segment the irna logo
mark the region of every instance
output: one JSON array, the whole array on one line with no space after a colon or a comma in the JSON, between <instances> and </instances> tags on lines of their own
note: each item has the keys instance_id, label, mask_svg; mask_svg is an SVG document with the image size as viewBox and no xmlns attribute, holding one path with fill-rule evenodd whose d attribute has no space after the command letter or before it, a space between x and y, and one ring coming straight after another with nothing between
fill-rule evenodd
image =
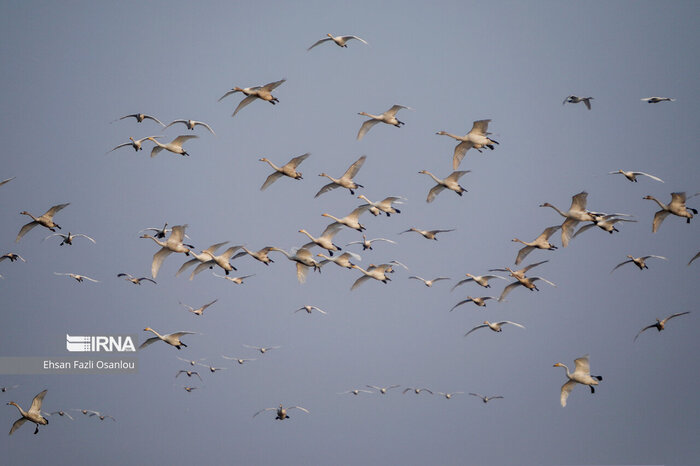
<instances>
[{"instance_id":1,"label":"irna logo","mask_svg":"<svg viewBox=\"0 0 700 466\"><path fill-rule=\"evenodd\" d=\"M132 337L128 335L106 336L73 336L66 334L66 347L69 352L136 352Z\"/></svg>"}]
</instances>

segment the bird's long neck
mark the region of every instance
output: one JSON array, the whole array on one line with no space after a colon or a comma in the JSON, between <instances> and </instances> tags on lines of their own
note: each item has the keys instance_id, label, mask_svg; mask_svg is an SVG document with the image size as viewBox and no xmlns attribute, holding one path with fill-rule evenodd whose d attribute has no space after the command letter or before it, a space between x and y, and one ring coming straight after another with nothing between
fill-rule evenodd
<instances>
[{"instance_id":1,"label":"bird's long neck","mask_svg":"<svg viewBox=\"0 0 700 466\"><path fill-rule=\"evenodd\" d=\"M163 247L166 247L167 242L163 242L154 237L150 235L143 235L142 238L149 238L151 239L159 245Z\"/></svg>"},{"instance_id":2,"label":"bird's long neck","mask_svg":"<svg viewBox=\"0 0 700 466\"><path fill-rule=\"evenodd\" d=\"M668 210L668 206L662 203L657 199L651 196L649 196L646 198L654 201L664 210Z\"/></svg>"},{"instance_id":3,"label":"bird's long neck","mask_svg":"<svg viewBox=\"0 0 700 466\"><path fill-rule=\"evenodd\" d=\"M339 223L341 223L340 220L340 219L329 214L324 214L324 216L328 217L334 220Z\"/></svg>"},{"instance_id":4,"label":"bird's long neck","mask_svg":"<svg viewBox=\"0 0 700 466\"><path fill-rule=\"evenodd\" d=\"M571 379L572 378L572 374L570 373L569 368L565 365L560 363L559 366L560 367L564 368L566 372L567 378Z\"/></svg>"},{"instance_id":5,"label":"bird's long neck","mask_svg":"<svg viewBox=\"0 0 700 466\"><path fill-rule=\"evenodd\" d=\"M154 330L149 328L149 331L155 334L159 339L163 340L164 338L163 336L158 333L158 332Z\"/></svg>"},{"instance_id":6,"label":"bird's long neck","mask_svg":"<svg viewBox=\"0 0 700 466\"><path fill-rule=\"evenodd\" d=\"M319 175L322 176L326 177L330 180L335 183L339 183L339 179L334 178L329 175L325 174L327 173L323 173Z\"/></svg>"},{"instance_id":7,"label":"bird's long neck","mask_svg":"<svg viewBox=\"0 0 700 466\"><path fill-rule=\"evenodd\" d=\"M19 411L22 416L25 417L27 416L27 412L24 411L17 403L13 402L9 402L6 404L15 406Z\"/></svg>"},{"instance_id":8,"label":"bird's long neck","mask_svg":"<svg viewBox=\"0 0 700 466\"><path fill-rule=\"evenodd\" d=\"M316 240L316 238L315 238L311 235L305 230L300 230L299 232L304 234L310 239L315 242Z\"/></svg>"},{"instance_id":9,"label":"bird's long neck","mask_svg":"<svg viewBox=\"0 0 700 466\"><path fill-rule=\"evenodd\" d=\"M426 170L422 173L429 175L436 183L440 184L444 184L444 181L438 178L430 172Z\"/></svg>"},{"instance_id":10,"label":"bird's long neck","mask_svg":"<svg viewBox=\"0 0 700 466\"><path fill-rule=\"evenodd\" d=\"M460 141L464 139L463 137L443 131L441 131L436 134L441 135L443 135L448 136L452 138Z\"/></svg>"},{"instance_id":11,"label":"bird's long neck","mask_svg":"<svg viewBox=\"0 0 700 466\"><path fill-rule=\"evenodd\" d=\"M359 114L376 120L382 119L383 115L375 115L364 112L360 112Z\"/></svg>"},{"instance_id":12,"label":"bird's long neck","mask_svg":"<svg viewBox=\"0 0 700 466\"><path fill-rule=\"evenodd\" d=\"M281 172L282 171L280 167L276 166L274 163L267 159L263 160L268 163L273 169L279 172Z\"/></svg>"},{"instance_id":13,"label":"bird's long neck","mask_svg":"<svg viewBox=\"0 0 700 466\"><path fill-rule=\"evenodd\" d=\"M34 221L38 221L38 218L32 215L31 213L25 211L23 212L22 213L22 214L30 216Z\"/></svg>"},{"instance_id":14,"label":"bird's long neck","mask_svg":"<svg viewBox=\"0 0 700 466\"><path fill-rule=\"evenodd\" d=\"M533 243L528 243L521 240L517 238L514 238L512 241L521 243L527 246L531 246L532 244Z\"/></svg>"},{"instance_id":15,"label":"bird's long neck","mask_svg":"<svg viewBox=\"0 0 700 466\"><path fill-rule=\"evenodd\" d=\"M165 148L166 146L155 139L150 137L146 139L148 139L155 143L158 146Z\"/></svg>"},{"instance_id":16,"label":"bird's long neck","mask_svg":"<svg viewBox=\"0 0 700 466\"><path fill-rule=\"evenodd\" d=\"M361 271L363 274L368 275L368 271L367 271L359 266L355 265L354 264L352 268L355 268Z\"/></svg>"},{"instance_id":17,"label":"bird's long neck","mask_svg":"<svg viewBox=\"0 0 700 466\"><path fill-rule=\"evenodd\" d=\"M367 202L367 203L373 206L376 204L374 203L367 198L366 197L366 196L362 194L357 197L364 200Z\"/></svg>"},{"instance_id":18,"label":"bird's long neck","mask_svg":"<svg viewBox=\"0 0 700 466\"><path fill-rule=\"evenodd\" d=\"M549 207L553 209L563 217L568 218L569 216L565 213L563 212L555 206L550 204L548 204L544 207Z\"/></svg>"}]
</instances>

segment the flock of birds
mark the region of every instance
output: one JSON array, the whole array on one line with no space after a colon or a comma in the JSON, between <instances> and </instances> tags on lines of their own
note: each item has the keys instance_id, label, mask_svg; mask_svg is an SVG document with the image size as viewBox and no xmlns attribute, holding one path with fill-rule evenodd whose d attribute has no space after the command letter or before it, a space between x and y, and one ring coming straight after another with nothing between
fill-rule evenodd
<instances>
[{"instance_id":1,"label":"flock of birds","mask_svg":"<svg viewBox=\"0 0 700 466\"><path fill-rule=\"evenodd\" d=\"M223 275L213 272L213 276L241 285L256 273L232 277L231 272L236 271L235 260L246 255L267 266L275 262L271 256L276 253L294 263L299 283L304 283L310 271L319 272L329 263L360 273L351 284L351 290L370 280L387 283L397 267L409 269L397 260L363 268L355 263L361 259L359 254L343 249L353 245L361 245L363 251L372 250L377 242L397 244L389 238L368 238L363 232L361 240L352 241L342 246L335 242L335 235L347 229L365 232L366 228L359 220L366 211L377 217L401 214L400 206L407 199L392 194L375 203L362 193L357 198L364 201L347 215L339 217L326 213L320 214L332 220L317 237L305 229L298 230L308 241L288 251L275 246L267 246L259 250L250 250L243 244L228 247L222 254L216 252L230 241L215 243L197 253L195 246L187 243L186 224L145 228L139 238L152 240L158 248L151 259L151 277L119 272L116 276L138 286L145 282L157 285L155 280L165 260L173 254L182 254L188 258L177 271L176 277L194 265L189 281L204 270L223 269ZM598 212L587 210L587 192L572 195L571 207L564 211L549 203L539 205L553 209L563 220L561 224L548 226L533 241L511 240L523 244L513 260L517 267L535 250L555 251L558 247L549 240L560 231L561 247L566 247L573 238L596 226L611 234L619 231L615 225L621 222L636 222L630 214ZM448 190L461 196L467 191L458 181L471 171L458 169L469 149L493 151L498 144L489 131L490 119L474 120L471 130L463 137L443 131L436 133L459 141L452 153L452 172L443 179L424 169L419 172L430 177L435 184L427 192L426 203L432 203L441 192ZM496 279L507 282L499 296L468 296L454 305L450 311L468 303L484 308L488 301L501 302L517 287L539 292L538 282L557 286L545 277L526 275L530 270L547 262L543 260L515 270L509 267L491 269L487 272L508 272L508 277L495 274L474 275L469 273L451 288L471 283L487 290ZM53 218L71 203L61 203L53 206L37 217L26 211L19 212L33 219L19 228L16 243L38 225L52 232L45 240L56 237L61 239L60 246L71 246L79 237L96 245L96 239L81 233L57 233L61 228ZM589 357L585 355L576 359L573 373L561 362L553 366L565 368L567 381L561 388L560 403L565 407L570 393L576 384L587 385L593 394L602 376L591 375ZM189 156L184 144L199 135L178 135L169 143L160 143L161 135L153 135L116 145L110 152L126 147L141 151L146 144L152 143L150 157L156 157L163 149L176 155ZM275 105L280 101L272 93L287 80L281 79L264 85L242 88L235 86L220 97L219 101L239 92L244 96L233 111L232 118L257 99ZM653 217L652 232L656 233L666 217L673 215L689 222L698 211L685 205L688 198L683 192L674 192L668 205L651 196L643 197L655 202L660 208ZM341 188L354 196L356 191L365 187L354 180L368 157L364 155L356 160L337 178L323 172L318 175L330 180L316 192L315 198ZM11 426L10 435L29 420L37 426L49 424L45 416L58 415L73 419L66 411L42 412L41 407L48 390L42 390L33 400L29 410L25 411L15 402L8 402L19 410L21 417ZM281 167L265 157L259 159L273 169L259 188L263 191L282 178L303 180L299 167L311 154L295 156ZM362 140L373 127L381 123L401 128L405 123L397 118L397 113L410 107L394 105L381 114L358 113L367 118L361 125L355 139ZM153 115L136 113L122 116L117 121L133 118L138 124L150 119L162 129L182 125L191 132L201 127L215 137L215 132L208 123L190 119L177 119L165 124ZM198 332L182 331L161 334L149 326L143 330L154 334L140 345L140 350L160 341L179 350L188 346L182 339ZM506 325L525 329L525 325L507 320L492 322L487 320L465 332L465 337L481 329L500 333ZM350 40L366 44L365 40L354 35L336 36L330 34L310 46L308 50L330 42L345 48ZM280 406L258 410L253 416L272 410L277 420L289 419L289 410L295 409L308 414L309 410L301 406ZM437 241L438 235L455 231L451 229L423 229L411 227L397 234L417 233L428 240ZM646 261L651 258L668 260L661 256L650 254L637 257L632 255L612 269L610 273L631 262L641 270L647 269ZM400 385L380 386L366 385L367 389L355 388L340 394L376 393L384 395ZM619 170L608 172L622 175L631 182L637 182L640 175L663 184L662 179L646 172ZM634 341L645 331L651 329L664 330L669 320L690 313L686 311L673 314L641 329ZM198 317L204 316L206 310L219 301L215 299L196 308L182 303L186 311ZM439 277L428 279L412 274L409 279L420 281L428 288L451 278ZM71 272L53 272L80 282L99 282L94 278ZM563 103L583 103L590 111L593 98L568 95ZM213 374L226 368L178 357L191 366L202 365ZM305 305L293 311L326 315L327 311L312 305ZM182 376L202 378L199 372L190 368L177 370L175 378ZM242 345L262 355L281 347ZM11 252L0 256L0 262L6 260L27 262L23 257ZM435 393L428 388L406 387L402 393ZM98 411L77 410L90 417L115 419ZM258 358L222 356L243 365ZM649 103L672 102L670 97L651 97L642 99ZM503 397L468 393L486 402ZM447 399L465 392L436 392ZM183 386L189 393L199 387ZM15 177L0 182L0 187L12 181ZM312 254L315 247L324 252ZM700 256L699 251L688 264Z\"/></svg>"}]
</instances>

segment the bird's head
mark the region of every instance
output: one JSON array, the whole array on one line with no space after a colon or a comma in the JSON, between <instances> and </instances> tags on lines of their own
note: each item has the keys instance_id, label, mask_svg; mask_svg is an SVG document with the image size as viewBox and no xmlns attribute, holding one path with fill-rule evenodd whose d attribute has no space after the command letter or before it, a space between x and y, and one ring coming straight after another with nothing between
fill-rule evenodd
<instances>
[{"instance_id":1,"label":"bird's head","mask_svg":"<svg viewBox=\"0 0 700 466\"><path fill-rule=\"evenodd\" d=\"M554 367L566 367L561 363L557 363L552 366Z\"/></svg>"},{"instance_id":2,"label":"bird's head","mask_svg":"<svg viewBox=\"0 0 700 466\"><path fill-rule=\"evenodd\" d=\"M259 161L266 162L268 162L268 159L264 157L263 157L259 159Z\"/></svg>"},{"instance_id":3,"label":"bird's head","mask_svg":"<svg viewBox=\"0 0 700 466\"><path fill-rule=\"evenodd\" d=\"M648 200L655 199L652 196L648 195L646 196L645 196L641 199L645 199Z\"/></svg>"},{"instance_id":4,"label":"bird's head","mask_svg":"<svg viewBox=\"0 0 700 466\"><path fill-rule=\"evenodd\" d=\"M550 203L546 202L538 206L541 207L552 207L552 205Z\"/></svg>"},{"instance_id":5,"label":"bird's head","mask_svg":"<svg viewBox=\"0 0 700 466\"><path fill-rule=\"evenodd\" d=\"M445 131L439 131L434 134L440 135L444 135L446 134Z\"/></svg>"},{"instance_id":6,"label":"bird's head","mask_svg":"<svg viewBox=\"0 0 700 466\"><path fill-rule=\"evenodd\" d=\"M151 331L153 330L149 327L147 327L143 329L145 330L143 331Z\"/></svg>"}]
</instances>

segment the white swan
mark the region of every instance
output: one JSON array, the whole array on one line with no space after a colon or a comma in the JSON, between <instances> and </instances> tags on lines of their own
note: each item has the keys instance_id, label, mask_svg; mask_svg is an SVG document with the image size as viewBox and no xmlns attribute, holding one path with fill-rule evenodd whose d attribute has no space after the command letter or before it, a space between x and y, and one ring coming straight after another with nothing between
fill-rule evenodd
<instances>
[{"instance_id":1,"label":"white swan","mask_svg":"<svg viewBox=\"0 0 700 466\"><path fill-rule=\"evenodd\" d=\"M407 230L400 232L399 234L410 232L416 232L418 233L427 239L437 241L437 234L445 232L451 232L455 229L440 230L442 229L430 230L423 230L411 227Z\"/></svg>"},{"instance_id":2,"label":"white swan","mask_svg":"<svg viewBox=\"0 0 700 466\"><path fill-rule=\"evenodd\" d=\"M13 177L0 181L0 186L1 186L15 179L17 177Z\"/></svg>"},{"instance_id":3,"label":"white swan","mask_svg":"<svg viewBox=\"0 0 700 466\"><path fill-rule=\"evenodd\" d=\"M466 174L471 172L470 170L462 171L454 171L444 179L440 179L427 170L423 170L417 173L429 175L437 184L429 191L426 201L427 203L431 203L439 193L446 189L452 190L460 196L465 192L467 192L466 188L462 187L459 183L459 178Z\"/></svg>"},{"instance_id":4,"label":"white swan","mask_svg":"<svg viewBox=\"0 0 700 466\"><path fill-rule=\"evenodd\" d=\"M366 160L366 155L363 155L351 165L341 177L336 179L324 173L319 174L319 176L330 178L331 182L325 185L318 191L314 197L316 198L325 193L333 189L341 187L348 189L353 196L354 194L354 190L363 186L356 183L353 179L356 175Z\"/></svg>"},{"instance_id":5,"label":"white swan","mask_svg":"<svg viewBox=\"0 0 700 466\"><path fill-rule=\"evenodd\" d=\"M394 208L392 204L402 204L402 200L406 199L402 197L393 196L387 197L381 201L377 202L372 202L365 196L362 194L357 197L364 200L368 203L370 212L375 216L380 215L381 212L384 212L388 218L393 213L402 213L399 209Z\"/></svg>"},{"instance_id":6,"label":"white swan","mask_svg":"<svg viewBox=\"0 0 700 466\"><path fill-rule=\"evenodd\" d=\"M314 309L324 315L328 314L327 313L327 312L315 306L311 305L305 305L300 308L294 311L294 313L302 311L306 311L310 315Z\"/></svg>"},{"instance_id":7,"label":"white swan","mask_svg":"<svg viewBox=\"0 0 700 466\"><path fill-rule=\"evenodd\" d=\"M640 175L648 177L652 179L663 183L663 180L653 175L648 174L643 172L635 171L625 171L621 169L617 171L612 171L607 174L621 174L625 176L629 181L633 182L637 182L637 176L641 176Z\"/></svg>"},{"instance_id":8,"label":"white swan","mask_svg":"<svg viewBox=\"0 0 700 466\"><path fill-rule=\"evenodd\" d=\"M185 235L185 230L188 225L187 224L174 226L170 235L166 241L161 241L150 235L146 234L139 237L142 238L150 238L162 248L154 254L151 268L152 276L155 279L162 264L166 257L173 253L183 253L189 257L191 247L182 243L182 241Z\"/></svg>"},{"instance_id":9,"label":"white swan","mask_svg":"<svg viewBox=\"0 0 700 466\"><path fill-rule=\"evenodd\" d=\"M311 241L301 246L308 249L317 245L322 248L327 250L332 257L334 251L339 251L343 249L333 243L333 238L342 227L341 223L333 222L327 226L319 237L315 237L310 234L304 229L300 229L298 232L306 235Z\"/></svg>"},{"instance_id":10,"label":"white swan","mask_svg":"<svg viewBox=\"0 0 700 466\"><path fill-rule=\"evenodd\" d=\"M245 344L241 345L248 348L254 349L258 351L262 354L266 353L268 351L274 349L278 349L282 347L280 346L260 347Z\"/></svg>"},{"instance_id":11,"label":"white swan","mask_svg":"<svg viewBox=\"0 0 700 466\"><path fill-rule=\"evenodd\" d=\"M351 291L355 289L359 286L366 281L370 279L374 279L382 282L386 284L390 279L386 274L392 271L390 264L381 264L377 266L371 264L366 270L356 265L354 265L351 267L360 270L364 275L355 281L351 287Z\"/></svg>"},{"instance_id":12,"label":"white swan","mask_svg":"<svg viewBox=\"0 0 700 466\"><path fill-rule=\"evenodd\" d=\"M675 101L677 99L665 97L648 97L646 98L639 99L642 101L646 101L648 103L657 103L666 101L671 102Z\"/></svg>"},{"instance_id":13,"label":"white swan","mask_svg":"<svg viewBox=\"0 0 700 466\"><path fill-rule=\"evenodd\" d=\"M1 256L0 257L0 262L9 258L10 262L14 262L18 260L21 260L22 262L26 262L26 261L23 257L18 254L14 253L7 253Z\"/></svg>"},{"instance_id":14,"label":"white swan","mask_svg":"<svg viewBox=\"0 0 700 466\"><path fill-rule=\"evenodd\" d=\"M451 292L457 287L465 283L472 281L485 288L490 288L489 280L496 278L500 279L507 280L505 277L494 275L487 275L475 276L471 274L467 273L465 274L468 278L461 280L456 284L452 287Z\"/></svg>"},{"instance_id":15,"label":"white swan","mask_svg":"<svg viewBox=\"0 0 700 466\"><path fill-rule=\"evenodd\" d=\"M191 280L202 271L208 268L210 269L217 265L224 270L227 277L231 271L237 270L237 268L230 263L232 256L243 246L238 245L227 248L221 255L212 255L212 258L199 264L193 271L190 276L190 280Z\"/></svg>"},{"instance_id":16,"label":"white swan","mask_svg":"<svg viewBox=\"0 0 700 466\"><path fill-rule=\"evenodd\" d=\"M146 137L136 140L132 137L129 136L130 142L123 143L116 146L106 153L109 153L119 148L129 146L133 148L137 152L143 149L142 144L145 140L154 139L162 137L163 136L149 136L151 137Z\"/></svg>"},{"instance_id":17,"label":"white swan","mask_svg":"<svg viewBox=\"0 0 700 466\"><path fill-rule=\"evenodd\" d=\"M354 241L350 242L345 246L348 246L352 244L362 244L363 246L363 250L373 250L372 246L370 245L374 242L379 241L384 241L388 242L392 244L397 244L395 241L384 238L379 238L369 239L369 241L364 233L363 236L363 240L361 241Z\"/></svg>"},{"instance_id":18,"label":"white swan","mask_svg":"<svg viewBox=\"0 0 700 466\"><path fill-rule=\"evenodd\" d=\"M591 213L586 210L588 192L583 191L573 196L571 206L567 212L563 212L553 205L547 202L540 205L540 207L549 207L555 210L560 215L566 219L561 225L562 231L561 235L563 247L567 247L569 241L572 236L574 228L582 221L595 221L595 217Z\"/></svg>"},{"instance_id":19,"label":"white swan","mask_svg":"<svg viewBox=\"0 0 700 466\"><path fill-rule=\"evenodd\" d=\"M192 135L181 135L172 140L170 143L162 144L152 137L147 138L155 143L156 145L151 152L150 157L155 157L160 151L164 149L170 152L184 156L189 156L189 154L182 146L185 142L191 139L197 138L200 136Z\"/></svg>"},{"instance_id":20,"label":"white swan","mask_svg":"<svg viewBox=\"0 0 700 466\"><path fill-rule=\"evenodd\" d=\"M183 272L188 268L198 262L202 263L207 262L211 260L215 257L215 253L219 248L228 243L228 241L224 241L226 242L217 243L210 246L207 249L203 250L201 254L197 254L190 250L190 255L194 258L185 262L178 270L175 275L176 276ZM193 275L190 277L193 278Z\"/></svg>"},{"instance_id":21,"label":"white swan","mask_svg":"<svg viewBox=\"0 0 700 466\"><path fill-rule=\"evenodd\" d=\"M480 307L486 307L486 301L492 299L498 299L492 296L476 297L467 296L467 298L459 302L453 306L450 310L451 312L458 307L466 303L471 302Z\"/></svg>"},{"instance_id":22,"label":"white swan","mask_svg":"<svg viewBox=\"0 0 700 466\"><path fill-rule=\"evenodd\" d=\"M254 276L255 274L246 275L237 277L224 276L213 273L213 275L219 278L225 279L239 285L243 283L245 279Z\"/></svg>"},{"instance_id":23,"label":"white swan","mask_svg":"<svg viewBox=\"0 0 700 466\"><path fill-rule=\"evenodd\" d=\"M181 337L188 334L194 334L197 332L186 331L182 331L169 334L161 335L156 331L149 327L145 327L144 331L149 331L157 335L148 339L143 342L139 347L140 350L146 347L159 340L173 346L179 350L183 347L189 346L181 341Z\"/></svg>"},{"instance_id":24,"label":"white swan","mask_svg":"<svg viewBox=\"0 0 700 466\"><path fill-rule=\"evenodd\" d=\"M157 284L154 280L150 279L151 278L143 277L137 278L127 273L120 273L116 275L118 276L116 277L122 277L126 280L134 284L139 285L142 283L140 282L145 280L156 284Z\"/></svg>"},{"instance_id":25,"label":"white swan","mask_svg":"<svg viewBox=\"0 0 700 466\"><path fill-rule=\"evenodd\" d=\"M543 231L536 239L531 242L526 242L516 238L512 239L513 242L518 242L523 244L526 246L519 250L518 254L515 261L515 265L519 265L526 256L535 249L551 250L555 250L558 248L548 241L549 237L561 227L559 226L550 226Z\"/></svg>"},{"instance_id":26,"label":"white swan","mask_svg":"<svg viewBox=\"0 0 700 466\"><path fill-rule=\"evenodd\" d=\"M503 399L504 397L499 395L493 396L483 396L479 394L475 393L469 393L469 395L477 397L481 399L484 404L485 404L492 400L497 399Z\"/></svg>"},{"instance_id":27,"label":"white swan","mask_svg":"<svg viewBox=\"0 0 700 466\"><path fill-rule=\"evenodd\" d=\"M136 119L138 123L142 123L146 118L152 120L164 127L166 126L159 120L155 117L150 115L148 115L141 113L134 113L136 114L131 114L122 117L118 119L121 120L132 117Z\"/></svg>"},{"instance_id":28,"label":"white swan","mask_svg":"<svg viewBox=\"0 0 700 466\"><path fill-rule=\"evenodd\" d=\"M490 119L473 121L473 126L469 132L464 136L458 136L444 131L440 131L435 134L448 136L460 142L454 149L453 160L453 170L457 170L467 151L471 148L473 148L480 152L485 147L494 150L494 144L498 145L498 142L489 138L488 126L491 121Z\"/></svg>"},{"instance_id":29,"label":"white swan","mask_svg":"<svg viewBox=\"0 0 700 466\"><path fill-rule=\"evenodd\" d=\"M277 251L282 253L291 261L296 262L297 280L298 278L299 283L305 283L308 272L308 270L311 266L315 271L320 271L322 264L315 260L311 252L305 248L292 248L289 253L284 250L273 246L270 251Z\"/></svg>"},{"instance_id":30,"label":"white swan","mask_svg":"<svg viewBox=\"0 0 700 466\"><path fill-rule=\"evenodd\" d=\"M220 101L226 97L237 92L240 92L247 96L239 103L231 117L233 117L243 108L257 98L275 105L279 100L271 94L271 91L275 89L280 85L286 81L286 79L281 80L269 83L262 86L258 86L245 88L235 87L225 93L218 101Z\"/></svg>"},{"instance_id":31,"label":"white swan","mask_svg":"<svg viewBox=\"0 0 700 466\"><path fill-rule=\"evenodd\" d=\"M686 223L690 223L690 219L693 219L693 214L697 215L698 211L693 208L687 208L685 204L686 202L686 192L677 192L675 193L671 193L672 198L670 203L667 205L662 203L654 197L649 195L646 196L642 199L653 200L661 207L661 210L657 211L654 216L652 228L652 232L655 233L658 229L665 218L670 214L678 216L682 218L686 218Z\"/></svg>"},{"instance_id":32,"label":"white swan","mask_svg":"<svg viewBox=\"0 0 700 466\"><path fill-rule=\"evenodd\" d=\"M244 250L233 256L232 260L234 260L245 255L249 255L255 259L267 265L275 261L268 257L269 252L275 249L273 246L268 246L263 248L258 251L250 251L244 247L240 248Z\"/></svg>"},{"instance_id":33,"label":"white swan","mask_svg":"<svg viewBox=\"0 0 700 466\"><path fill-rule=\"evenodd\" d=\"M613 268L610 273L614 272L618 268L628 263L634 263L640 270L649 269L645 262L649 258L656 258L664 260L668 260L666 257L654 255L649 255L638 257L634 257L630 255L626 255L629 259L620 263Z\"/></svg>"},{"instance_id":34,"label":"white swan","mask_svg":"<svg viewBox=\"0 0 700 466\"><path fill-rule=\"evenodd\" d=\"M498 299L499 302L504 300L507 295L515 288L519 286L523 286L531 291L540 291L537 287L534 282L541 280L550 285L557 287L554 283L542 277L524 277L520 278L512 274L516 273L511 271L511 275L512 275L518 280L510 284L505 287L502 292Z\"/></svg>"},{"instance_id":35,"label":"white swan","mask_svg":"<svg viewBox=\"0 0 700 466\"><path fill-rule=\"evenodd\" d=\"M302 173L296 170L297 166L301 164L305 159L309 157L310 153L307 153L293 158L283 166L279 167L265 157L258 160L267 163L276 171L269 175L259 190L264 190L278 179L284 176L299 180L302 179Z\"/></svg>"},{"instance_id":36,"label":"white swan","mask_svg":"<svg viewBox=\"0 0 700 466\"><path fill-rule=\"evenodd\" d=\"M342 218L338 218L326 213L323 213L322 216L328 217L332 219L339 224L341 224L353 229L360 231L364 231L365 227L359 223L359 216L366 211L369 210L369 205L365 204L360 206L355 209L349 214ZM329 228L334 224L332 223Z\"/></svg>"},{"instance_id":37,"label":"white swan","mask_svg":"<svg viewBox=\"0 0 700 466\"><path fill-rule=\"evenodd\" d=\"M378 391L380 394L385 395L388 391L389 390L395 388L400 387L400 385L391 385L387 387L381 387L370 385L365 385L369 388L372 388Z\"/></svg>"},{"instance_id":38,"label":"white swan","mask_svg":"<svg viewBox=\"0 0 700 466\"><path fill-rule=\"evenodd\" d=\"M380 122L399 127L405 123L396 118L396 114L399 110L411 108L401 105L393 105L390 109L379 115L375 115L364 112L360 112L357 114L371 118L362 124L357 136L357 140L360 141L369 130L375 125Z\"/></svg>"},{"instance_id":39,"label":"white swan","mask_svg":"<svg viewBox=\"0 0 700 466\"><path fill-rule=\"evenodd\" d=\"M63 203L65 204L54 205L46 212L39 217L35 217L30 213L26 211L19 212L20 214L29 216L34 220L26 224L21 228L16 238L15 242L18 242L25 234L36 226L40 225L55 233L55 228L61 229L61 227L53 221L53 216L58 212L69 205L71 203Z\"/></svg>"},{"instance_id":40,"label":"white swan","mask_svg":"<svg viewBox=\"0 0 700 466\"><path fill-rule=\"evenodd\" d=\"M66 276L70 276L68 277L75 279L77 282L81 283L85 280L91 281L92 282L99 283L99 281L89 277L85 275L76 274L72 273L60 273L54 272L55 275Z\"/></svg>"},{"instance_id":41,"label":"white swan","mask_svg":"<svg viewBox=\"0 0 700 466\"><path fill-rule=\"evenodd\" d=\"M271 410L276 411L276 420L280 420L289 419L290 417L286 411L293 409L298 409L309 414L311 413L307 409L300 406L291 406L286 408L285 409L281 403L278 408L266 408L259 411L252 416L255 417L259 414L263 412Z\"/></svg>"},{"instance_id":42,"label":"white swan","mask_svg":"<svg viewBox=\"0 0 700 466\"><path fill-rule=\"evenodd\" d=\"M197 126L202 126L206 128L211 134L215 135L215 133L209 124L205 123L205 122L188 119L178 119L169 123L169 124L164 127L167 128L177 123L184 123L188 130L193 130Z\"/></svg>"},{"instance_id":43,"label":"white swan","mask_svg":"<svg viewBox=\"0 0 700 466\"><path fill-rule=\"evenodd\" d=\"M669 316L662 320L656 319L656 323L647 326L642 329L635 337L633 341L635 341L644 331L652 328L656 328L658 332L664 330L666 323L671 319L680 316L685 315L690 313L690 311L685 311L687 312L676 313Z\"/></svg>"},{"instance_id":44,"label":"white swan","mask_svg":"<svg viewBox=\"0 0 700 466\"><path fill-rule=\"evenodd\" d=\"M464 335L465 337L477 330L481 328L488 328L495 332L502 332L502 326L507 324L511 324L524 329L525 328L523 325L510 321L506 321L494 322L484 321L484 324L476 326L469 331Z\"/></svg>"},{"instance_id":45,"label":"white swan","mask_svg":"<svg viewBox=\"0 0 700 466\"><path fill-rule=\"evenodd\" d=\"M43 400L48 390L44 390L35 396L28 411L24 411L16 402L12 401L8 402L7 405L13 405L19 410L21 417L14 422L9 433L10 436L27 421L32 422L37 426L33 434L38 434L38 425L46 425L50 422L42 416L41 411Z\"/></svg>"},{"instance_id":46,"label":"white swan","mask_svg":"<svg viewBox=\"0 0 700 466\"><path fill-rule=\"evenodd\" d=\"M316 256L326 259L320 263L323 265L327 262L332 262L340 267L351 269L354 264L349 260L353 259L358 260L362 260L360 256L354 253L350 252L346 252L336 257L332 258L320 253Z\"/></svg>"},{"instance_id":47,"label":"white swan","mask_svg":"<svg viewBox=\"0 0 700 466\"><path fill-rule=\"evenodd\" d=\"M55 233L45 237L43 241L55 236L60 236L62 239L60 246L65 245L63 244L72 245L73 238L79 237L83 237L91 241L94 245L97 242L92 238L86 235L78 233L79 234L71 234L69 231L68 234Z\"/></svg>"},{"instance_id":48,"label":"white swan","mask_svg":"<svg viewBox=\"0 0 700 466\"><path fill-rule=\"evenodd\" d=\"M184 307L190 312L198 316L201 316L206 309L217 302L219 300L217 299L214 300L196 309L191 306L184 304L182 302L178 302Z\"/></svg>"},{"instance_id":49,"label":"white swan","mask_svg":"<svg viewBox=\"0 0 700 466\"><path fill-rule=\"evenodd\" d=\"M409 279L416 279L421 281L428 287L432 287L433 284L438 281L443 280L448 280L451 278L445 277L439 277L429 280L427 280L421 277L417 276L409 276Z\"/></svg>"},{"instance_id":50,"label":"white swan","mask_svg":"<svg viewBox=\"0 0 700 466\"><path fill-rule=\"evenodd\" d=\"M595 99L592 97L580 97L573 95L569 95L564 99L563 104L567 103L571 103L575 104L578 103L583 102L588 110L591 110L591 105L590 101Z\"/></svg>"},{"instance_id":51,"label":"white swan","mask_svg":"<svg viewBox=\"0 0 700 466\"><path fill-rule=\"evenodd\" d=\"M601 376L592 376L590 373L589 356L587 355L575 360L575 369L573 373L570 373L568 367L561 363L557 363L552 367L562 367L566 370L566 375L569 380L561 387L561 393L560 402L562 407L566 407L567 399L573 388L577 383L589 386L592 393L595 393L594 386L599 384L599 382L603 380Z\"/></svg>"},{"instance_id":52,"label":"white swan","mask_svg":"<svg viewBox=\"0 0 700 466\"><path fill-rule=\"evenodd\" d=\"M332 41L337 45L344 48L347 48L347 42L353 39L357 40L367 45L369 44L363 39L359 37L354 35L334 36L328 32L328 38L324 38L317 41L306 50L309 51L318 45L323 43Z\"/></svg>"}]
</instances>

